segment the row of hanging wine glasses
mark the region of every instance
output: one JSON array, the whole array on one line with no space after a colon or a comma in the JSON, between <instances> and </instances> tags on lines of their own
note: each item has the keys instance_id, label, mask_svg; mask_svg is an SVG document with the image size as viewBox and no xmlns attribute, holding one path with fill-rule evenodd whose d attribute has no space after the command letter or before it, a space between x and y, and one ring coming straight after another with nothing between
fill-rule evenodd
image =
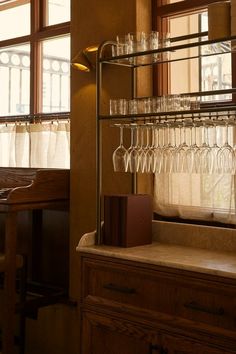
<instances>
[{"instance_id":1,"label":"row of hanging wine glasses","mask_svg":"<svg viewBox=\"0 0 236 354\"><path fill-rule=\"evenodd\" d=\"M119 129L120 140L119 145L113 153L113 166L115 172L168 173L181 173L232 174L236 173L236 144L233 143L234 122L225 119L220 121L213 121L191 122L191 125L185 121L175 122L155 123L135 124L137 123L123 124L115 124ZM125 147L123 138L124 129L128 129L130 142Z\"/></svg>"}]
</instances>

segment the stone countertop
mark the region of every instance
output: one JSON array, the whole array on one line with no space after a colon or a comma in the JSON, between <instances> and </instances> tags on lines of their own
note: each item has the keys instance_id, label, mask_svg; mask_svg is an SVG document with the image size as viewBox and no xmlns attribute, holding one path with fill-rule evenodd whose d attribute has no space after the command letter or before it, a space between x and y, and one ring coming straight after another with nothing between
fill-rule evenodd
<instances>
[{"instance_id":1,"label":"stone countertop","mask_svg":"<svg viewBox=\"0 0 236 354\"><path fill-rule=\"evenodd\" d=\"M172 244L167 244L154 241L152 244L128 248L115 247L102 245L94 245L95 233L90 233L84 235L77 247L77 251L80 252L93 254L143 263L147 264L158 265L173 268L186 270L209 274L230 278L236 278L236 252L224 252L212 250Z\"/></svg>"}]
</instances>

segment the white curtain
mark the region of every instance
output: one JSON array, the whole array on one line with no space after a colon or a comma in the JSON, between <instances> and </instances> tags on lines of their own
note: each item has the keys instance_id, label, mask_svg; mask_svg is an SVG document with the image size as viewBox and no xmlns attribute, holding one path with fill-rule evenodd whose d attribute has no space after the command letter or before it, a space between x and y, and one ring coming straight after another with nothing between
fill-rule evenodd
<instances>
[{"instance_id":1,"label":"white curtain","mask_svg":"<svg viewBox=\"0 0 236 354\"><path fill-rule=\"evenodd\" d=\"M25 167L48 168L70 168L70 123L67 121L51 121L49 122L36 123L30 124L26 123L4 124L0 124L0 167Z\"/></svg>"},{"instance_id":2,"label":"white curtain","mask_svg":"<svg viewBox=\"0 0 236 354\"><path fill-rule=\"evenodd\" d=\"M186 173L161 173L154 176L154 211L160 215L170 217L179 217L185 219L215 221L219 222L236 224L236 205L235 182L235 175L226 173L222 174ZM218 128L217 135L218 144L221 146L225 140L224 127ZM230 145L235 147L235 128L230 127L229 136L228 136ZM209 130L209 141L211 146L213 137ZM199 135L197 141L198 147L201 143ZM189 139L189 132L187 132L187 142Z\"/></svg>"}]
</instances>

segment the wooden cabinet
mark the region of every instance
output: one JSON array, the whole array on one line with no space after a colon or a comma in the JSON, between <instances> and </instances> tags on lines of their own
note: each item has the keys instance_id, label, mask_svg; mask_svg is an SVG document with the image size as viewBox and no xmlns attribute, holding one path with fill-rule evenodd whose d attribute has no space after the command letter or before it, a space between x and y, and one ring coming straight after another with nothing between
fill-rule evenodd
<instances>
[{"instance_id":1,"label":"wooden cabinet","mask_svg":"<svg viewBox=\"0 0 236 354\"><path fill-rule=\"evenodd\" d=\"M140 354L205 354L236 353L236 280L224 278L207 274L202 274L189 271L139 263L81 252L81 287L80 300L81 336L81 354Z\"/></svg>"},{"instance_id":2,"label":"wooden cabinet","mask_svg":"<svg viewBox=\"0 0 236 354\"><path fill-rule=\"evenodd\" d=\"M82 353L85 354L121 354L140 354L151 353L151 345L148 339L149 332L140 326L140 327L130 322L110 316L109 317L101 314L84 312L82 318L83 322L82 329Z\"/></svg>"}]
</instances>

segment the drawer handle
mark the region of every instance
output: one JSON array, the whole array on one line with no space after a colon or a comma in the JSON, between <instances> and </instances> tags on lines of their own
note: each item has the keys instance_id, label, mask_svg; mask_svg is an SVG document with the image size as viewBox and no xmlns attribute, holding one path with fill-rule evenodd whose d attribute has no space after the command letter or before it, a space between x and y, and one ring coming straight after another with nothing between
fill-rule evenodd
<instances>
[{"instance_id":1,"label":"drawer handle","mask_svg":"<svg viewBox=\"0 0 236 354\"><path fill-rule=\"evenodd\" d=\"M221 308L210 309L201 305L194 301L190 301L192 302L185 303L184 306L187 308L189 308L196 311L199 311L215 315L222 316L226 313L225 312L224 309L220 307Z\"/></svg>"},{"instance_id":2,"label":"drawer handle","mask_svg":"<svg viewBox=\"0 0 236 354\"><path fill-rule=\"evenodd\" d=\"M106 284L102 287L109 290L118 292L128 294L132 294L136 293L136 290L133 288L119 286L115 284L111 283L107 283L109 284Z\"/></svg>"},{"instance_id":3,"label":"drawer handle","mask_svg":"<svg viewBox=\"0 0 236 354\"><path fill-rule=\"evenodd\" d=\"M151 344L149 347L149 354L154 354L154 352L156 352L160 354L168 354L168 350L162 347L163 346L155 345Z\"/></svg>"}]
</instances>

